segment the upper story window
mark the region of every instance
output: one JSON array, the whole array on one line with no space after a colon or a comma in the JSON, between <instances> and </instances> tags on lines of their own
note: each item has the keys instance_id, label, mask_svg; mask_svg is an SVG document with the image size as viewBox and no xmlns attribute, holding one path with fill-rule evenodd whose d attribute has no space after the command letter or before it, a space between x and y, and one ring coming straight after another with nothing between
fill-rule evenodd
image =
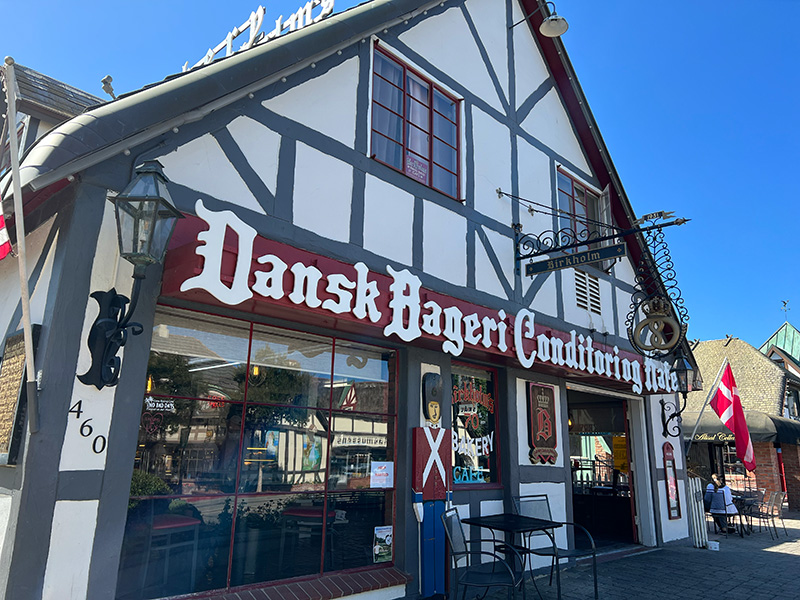
<instances>
[{"instance_id":1,"label":"upper story window","mask_svg":"<svg viewBox=\"0 0 800 600\"><path fill-rule=\"evenodd\" d=\"M459 182L459 110L458 101L427 79L400 61L376 47L374 53L371 140L372 157L418 181L456 199L460 197Z\"/></svg>"},{"instance_id":2,"label":"upper story window","mask_svg":"<svg viewBox=\"0 0 800 600\"><path fill-rule=\"evenodd\" d=\"M558 208L572 216L561 216L560 228L572 228L578 234L587 230L593 232L598 230L597 224L599 217L600 196L562 171L558 171Z\"/></svg>"}]
</instances>

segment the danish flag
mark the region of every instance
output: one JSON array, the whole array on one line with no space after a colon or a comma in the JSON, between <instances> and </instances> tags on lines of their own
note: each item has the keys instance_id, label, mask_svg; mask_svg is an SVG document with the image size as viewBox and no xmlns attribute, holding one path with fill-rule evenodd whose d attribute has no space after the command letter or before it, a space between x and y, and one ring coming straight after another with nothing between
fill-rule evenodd
<instances>
[{"instance_id":1,"label":"danish flag","mask_svg":"<svg viewBox=\"0 0 800 600\"><path fill-rule=\"evenodd\" d=\"M2 259L10 253L12 249L11 244L5 224L4 218L2 212L2 200L0 197L0 260Z\"/></svg>"},{"instance_id":2,"label":"danish flag","mask_svg":"<svg viewBox=\"0 0 800 600\"><path fill-rule=\"evenodd\" d=\"M756 466L753 447L737 388L730 364L727 364L714 397L709 403L725 426L734 433L737 456L741 459L745 467L750 471L755 470Z\"/></svg>"}]
</instances>

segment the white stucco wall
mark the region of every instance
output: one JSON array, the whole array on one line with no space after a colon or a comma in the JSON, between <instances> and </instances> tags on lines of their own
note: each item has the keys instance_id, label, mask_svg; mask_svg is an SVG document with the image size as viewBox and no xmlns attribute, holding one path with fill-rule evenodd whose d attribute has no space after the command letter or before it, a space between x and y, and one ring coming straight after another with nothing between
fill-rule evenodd
<instances>
[{"instance_id":1,"label":"white stucco wall","mask_svg":"<svg viewBox=\"0 0 800 600\"><path fill-rule=\"evenodd\" d=\"M53 261L58 243L57 233L50 248L44 247L54 222L53 218L26 236L26 267L30 278L33 274L34 269L43 252L48 251L44 265L30 299L31 319L32 323L42 323L47 299L51 283ZM0 263L0 336L4 336L7 330L11 333L22 328L21 319L12 320L20 301L19 259L8 254Z\"/></svg>"}]
</instances>

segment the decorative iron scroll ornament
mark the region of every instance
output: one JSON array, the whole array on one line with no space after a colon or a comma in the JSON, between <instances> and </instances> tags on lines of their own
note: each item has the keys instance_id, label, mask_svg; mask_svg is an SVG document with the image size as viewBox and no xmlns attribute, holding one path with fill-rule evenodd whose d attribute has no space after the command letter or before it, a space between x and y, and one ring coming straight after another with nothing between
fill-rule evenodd
<instances>
[{"instance_id":1,"label":"decorative iron scroll ornament","mask_svg":"<svg viewBox=\"0 0 800 600\"><path fill-rule=\"evenodd\" d=\"M97 301L99 308L99 313L90 331L87 343L93 361L89 370L78 378L84 385L93 385L98 389L108 386L115 386L118 382L122 359L116 355L127 342L129 328L134 336L144 332L141 323L129 322L137 303L141 279L135 278L131 301L128 297L117 293L114 288L107 292L100 291L92 293L90 297Z\"/></svg>"},{"instance_id":2,"label":"decorative iron scroll ornament","mask_svg":"<svg viewBox=\"0 0 800 600\"><path fill-rule=\"evenodd\" d=\"M647 249L642 255L635 277L635 290L632 295L630 309L625 321L630 342L639 353L652 358L663 358L670 354L684 339L688 325L689 317L681 291L678 287L673 262L662 229L656 226L656 221L670 215L663 213L654 213L643 216L637 223L650 222L650 226L642 228Z\"/></svg>"}]
</instances>

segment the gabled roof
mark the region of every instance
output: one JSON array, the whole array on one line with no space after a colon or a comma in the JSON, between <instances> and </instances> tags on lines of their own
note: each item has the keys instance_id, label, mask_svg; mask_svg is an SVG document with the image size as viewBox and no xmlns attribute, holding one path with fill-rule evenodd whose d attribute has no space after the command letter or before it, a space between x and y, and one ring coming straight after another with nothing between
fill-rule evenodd
<instances>
[{"instance_id":1,"label":"gabled roof","mask_svg":"<svg viewBox=\"0 0 800 600\"><path fill-rule=\"evenodd\" d=\"M73 119L54 130L34 146L22 163L21 175L26 201L36 192L94 165L187 123L200 120L206 115L276 81L292 72L305 68L322 54L327 55L404 21L440 4L441 0L371 0L341 13L334 14L317 23L197 69L170 77L163 81L107 103ZM519 0L525 14L536 13L529 17L531 34L536 38L601 186L612 183L612 193L621 201L613 203L615 220L623 227L629 226L635 217L561 41L541 36L538 26L547 10L546 5L538 0ZM639 244L629 244L634 262L639 260ZM0 193L7 195L8 180L0 183Z\"/></svg>"},{"instance_id":2,"label":"gabled roof","mask_svg":"<svg viewBox=\"0 0 800 600\"><path fill-rule=\"evenodd\" d=\"M687 410L699 412L714 384L714 380L725 359L729 359L744 411L760 411L772 416L780 416L787 382L790 378L795 379L786 370L749 344L740 339L731 337L727 339L700 342L693 347L693 353L704 379L705 390L688 393Z\"/></svg>"},{"instance_id":3,"label":"gabled roof","mask_svg":"<svg viewBox=\"0 0 800 600\"><path fill-rule=\"evenodd\" d=\"M14 68L19 96L17 100L17 111L38 118L43 118L51 122L60 123L82 113L88 108L104 103L102 99L23 65L15 64ZM0 127L6 114L4 89L0 86Z\"/></svg>"},{"instance_id":4,"label":"gabled roof","mask_svg":"<svg viewBox=\"0 0 800 600\"><path fill-rule=\"evenodd\" d=\"M800 362L800 332L787 321L760 347L760 351L766 354L772 346L779 348L791 357L795 363Z\"/></svg>"}]
</instances>

